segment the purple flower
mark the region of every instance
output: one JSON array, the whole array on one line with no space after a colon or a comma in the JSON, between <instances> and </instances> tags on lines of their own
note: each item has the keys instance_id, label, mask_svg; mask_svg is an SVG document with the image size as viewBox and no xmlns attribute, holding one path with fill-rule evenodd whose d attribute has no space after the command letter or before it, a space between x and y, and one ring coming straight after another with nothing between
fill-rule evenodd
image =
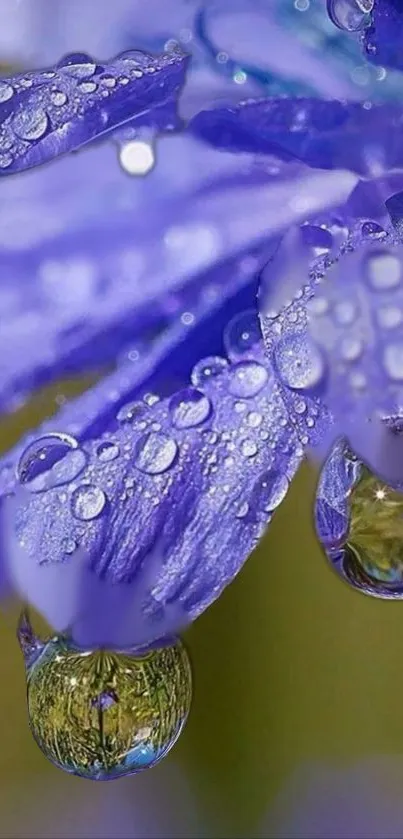
<instances>
[{"instance_id":1,"label":"purple flower","mask_svg":"<svg viewBox=\"0 0 403 839\"><path fill-rule=\"evenodd\" d=\"M24 401L35 388L57 377L96 369L104 377L4 457L0 477L4 580L35 605L58 631L69 631L79 644L146 647L176 632L197 617L235 576L272 518L306 450L325 451L339 434L346 434L361 455L392 481L403 473L395 440L386 453L381 444L391 436L380 420L367 436L362 431L370 415L396 414L400 406L400 319L390 325L390 309L400 309L401 242L386 217L385 200L401 189L401 107L396 105L275 97L200 112L178 136L155 141L155 132L171 127L187 61L183 54L172 50L155 59L132 51L101 67L85 55L51 69L3 81L13 92L5 99L0 148L12 158L4 173L35 166L117 129L121 172L111 145L93 149L2 182L9 221L0 227L0 298L7 320L0 337L0 404L7 411ZM146 179L129 179L128 142L137 155L139 142L157 162ZM44 131L10 146L16 123L34 123L39 109L47 116ZM60 122L47 107L56 88L70 103L60 101ZM387 325L368 315L377 306L389 310ZM255 312L258 288L264 344ZM389 204L397 228L399 206ZM108 98L100 93L107 77ZM20 90L23 77L33 84ZM375 260L374 278L367 264Z\"/></svg>"}]
</instances>

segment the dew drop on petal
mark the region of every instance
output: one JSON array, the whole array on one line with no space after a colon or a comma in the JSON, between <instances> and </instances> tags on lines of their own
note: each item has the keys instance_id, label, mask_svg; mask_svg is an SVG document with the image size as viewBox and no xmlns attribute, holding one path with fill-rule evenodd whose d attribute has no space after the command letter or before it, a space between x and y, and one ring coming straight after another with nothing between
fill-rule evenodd
<instances>
[{"instance_id":1,"label":"dew drop on petal","mask_svg":"<svg viewBox=\"0 0 403 839\"><path fill-rule=\"evenodd\" d=\"M363 237L367 239L381 239L387 236L385 229L375 222L372 221L368 221L363 223L361 230Z\"/></svg>"},{"instance_id":2,"label":"dew drop on petal","mask_svg":"<svg viewBox=\"0 0 403 839\"><path fill-rule=\"evenodd\" d=\"M194 367L191 374L191 382L196 387L201 387L201 388L214 378L223 374L227 370L229 365L227 359L219 356L210 356L199 361Z\"/></svg>"},{"instance_id":3,"label":"dew drop on petal","mask_svg":"<svg viewBox=\"0 0 403 839\"><path fill-rule=\"evenodd\" d=\"M0 80L0 104L10 100L14 94L14 90L12 86L8 83Z\"/></svg>"},{"instance_id":4,"label":"dew drop on petal","mask_svg":"<svg viewBox=\"0 0 403 839\"><path fill-rule=\"evenodd\" d=\"M253 506L261 511L269 513L273 512L281 503L286 496L289 486L289 480L286 476L275 470L270 470L261 476L257 485L252 495L253 499Z\"/></svg>"},{"instance_id":5,"label":"dew drop on petal","mask_svg":"<svg viewBox=\"0 0 403 839\"><path fill-rule=\"evenodd\" d=\"M98 457L101 462L109 462L115 460L119 456L120 450L118 444L110 441L104 441L98 445L96 452Z\"/></svg>"},{"instance_id":6,"label":"dew drop on petal","mask_svg":"<svg viewBox=\"0 0 403 839\"><path fill-rule=\"evenodd\" d=\"M387 251L380 251L376 250L367 256L365 262L365 275L368 283L373 290L381 292L387 291L396 288L400 284L402 276L402 268L400 260L393 254Z\"/></svg>"},{"instance_id":7,"label":"dew drop on petal","mask_svg":"<svg viewBox=\"0 0 403 839\"><path fill-rule=\"evenodd\" d=\"M75 439L69 435L61 433L55 433L42 436L28 445L22 454L17 466L17 479L22 486L31 492L39 492L68 483L78 477L85 467L87 462L86 454Z\"/></svg>"},{"instance_id":8,"label":"dew drop on petal","mask_svg":"<svg viewBox=\"0 0 403 839\"><path fill-rule=\"evenodd\" d=\"M58 67L59 70L73 76L75 79L84 79L92 77L96 70L96 65L92 58L85 53L74 53L66 56L59 62Z\"/></svg>"},{"instance_id":9,"label":"dew drop on petal","mask_svg":"<svg viewBox=\"0 0 403 839\"><path fill-rule=\"evenodd\" d=\"M268 371L263 365L254 361L250 360L237 363L231 372L228 384L228 390L233 396L241 398L252 398L260 392L268 381Z\"/></svg>"},{"instance_id":10,"label":"dew drop on petal","mask_svg":"<svg viewBox=\"0 0 403 839\"><path fill-rule=\"evenodd\" d=\"M101 488L91 485L80 485L73 493L71 499L71 507L72 513L76 519L83 521L90 521L99 517L102 513L106 505L106 496Z\"/></svg>"},{"instance_id":11,"label":"dew drop on petal","mask_svg":"<svg viewBox=\"0 0 403 839\"><path fill-rule=\"evenodd\" d=\"M21 140L33 141L41 139L46 132L49 124L49 119L46 112L43 108L38 107L27 109L20 109L13 118L12 122L12 126L15 133Z\"/></svg>"},{"instance_id":12,"label":"dew drop on petal","mask_svg":"<svg viewBox=\"0 0 403 839\"><path fill-rule=\"evenodd\" d=\"M181 429L194 427L202 424L209 418L212 412L212 407L210 399L201 391L195 388L189 387L175 394L171 399L169 405L169 409L172 423L176 428Z\"/></svg>"},{"instance_id":13,"label":"dew drop on petal","mask_svg":"<svg viewBox=\"0 0 403 839\"><path fill-rule=\"evenodd\" d=\"M327 7L328 13L333 23L339 28L346 31L359 31L369 25L370 21L370 14L374 4L374 0L327 0Z\"/></svg>"},{"instance_id":14,"label":"dew drop on petal","mask_svg":"<svg viewBox=\"0 0 403 839\"><path fill-rule=\"evenodd\" d=\"M147 474L154 475L163 473L169 469L175 461L178 453L178 446L176 440L161 433L147 433L140 437L135 446L135 450L134 465L141 471Z\"/></svg>"},{"instance_id":15,"label":"dew drop on petal","mask_svg":"<svg viewBox=\"0 0 403 839\"><path fill-rule=\"evenodd\" d=\"M304 333L292 333L286 335L277 342L274 352L274 362L280 377L285 385L291 389L298 390L311 390L319 385L325 373L325 366L323 358L318 348L310 338Z\"/></svg>"},{"instance_id":16,"label":"dew drop on petal","mask_svg":"<svg viewBox=\"0 0 403 839\"><path fill-rule=\"evenodd\" d=\"M387 345L384 350L383 355L383 364L387 374L392 381L399 382L403 382L403 342L396 342Z\"/></svg>"},{"instance_id":17,"label":"dew drop on petal","mask_svg":"<svg viewBox=\"0 0 403 839\"><path fill-rule=\"evenodd\" d=\"M254 440L247 439L242 442L241 446L241 450L242 454L246 457L253 457L257 454L258 450L257 445Z\"/></svg>"},{"instance_id":18,"label":"dew drop on petal","mask_svg":"<svg viewBox=\"0 0 403 839\"><path fill-rule=\"evenodd\" d=\"M228 356L232 361L238 361L252 352L261 341L262 337L259 319L256 310L252 309L239 313L229 322L224 331L223 339L225 348Z\"/></svg>"},{"instance_id":19,"label":"dew drop on petal","mask_svg":"<svg viewBox=\"0 0 403 839\"><path fill-rule=\"evenodd\" d=\"M121 424L131 423L140 416L146 411L146 407L143 402L137 401L133 401L122 406L119 410L116 417L118 422Z\"/></svg>"},{"instance_id":20,"label":"dew drop on petal","mask_svg":"<svg viewBox=\"0 0 403 839\"><path fill-rule=\"evenodd\" d=\"M61 107L67 103L68 98L66 94L62 91L58 90L55 90L50 92L50 99L53 105L57 107Z\"/></svg>"},{"instance_id":21,"label":"dew drop on petal","mask_svg":"<svg viewBox=\"0 0 403 839\"><path fill-rule=\"evenodd\" d=\"M59 636L41 645L27 644L20 631L20 641L27 663L27 699L30 727L38 745L46 757L60 769L87 779L106 781L136 773L152 766L164 757L175 743L184 727L190 709L192 694L192 681L190 661L185 648L180 641L142 655L121 651L78 649L68 638Z\"/></svg>"}]
</instances>

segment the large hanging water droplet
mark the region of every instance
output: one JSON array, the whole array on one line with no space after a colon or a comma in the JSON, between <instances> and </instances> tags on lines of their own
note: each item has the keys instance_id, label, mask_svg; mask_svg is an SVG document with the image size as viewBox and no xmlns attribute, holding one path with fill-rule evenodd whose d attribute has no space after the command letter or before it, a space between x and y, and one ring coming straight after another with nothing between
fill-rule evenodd
<instances>
[{"instance_id":1,"label":"large hanging water droplet","mask_svg":"<svg viewBox=\"0 0 403 839\"><path fill-rule=\"evenodd\" d=\"M56 637L46 643L40 655L27 660L27 698L29 721L32 733L40 749L53 764L69 773L93 780L110 780L139 772L156 764L168 753L180 735L189 713L192 694L191 668L187 652L180 641L142 655L133 655L129 652L78 649L67 637Z\"/></svg>"},{"instance_id":2,"label":"large hanging water droplet","mask_svg":"<svg viewBox=\"0 0 403 839\"><path fill-rule=\"evenodd\" d=\"M27 109L20 109L13 118L12 122L12 126L15 133L21 140L33 141L41 139L46 132L49 124L49 119L47 113L40 107Z\"/></svg>"},{"instance_id":3,"label":"large hanging water droplet","mask_svg":"<svg viewBox=\"0 0 403 839\"><path fill-rule=\"evenodd\" d=\"M363 29L370 24L370 14L373 8L374 0L327 0L327 7L328 13L333 23L339 28L346 31L358 31Z\"/></svg>"},{"instance_id":4,"label":"large hanging water droplet","mask_svg":"<svg viewBox=\"0 0 403 839\"><path fill-rule=\"evenodd\" d=\"M260 343L262 338L259 320L256 310L252 309L236 315L228 324L223 334L224 345L229 358L233 361L238 361L242 358L253 352Z\"/></svg>"},{"instance_id":5,"label":"large hanging water droplet","mask_svg":"<svg viewBox=\"0 0 403 839\"><path fill-rule=\"evenodd\" d=\"M69 435L61 433L55 433L42 436L27 446L20 458L16 471L19 482L25 489L35 493L66 484L78 477L85 467L87 462L86 454L75 439Z\"/></svg>"},{"instance_id":6,"label":"large hanging water droplet","mask_svg":"<svg viewBox=\"0 0 403 839\"><path fill-rule=\"evenodd\" d=\"M141 471L147 474L154 475L160 474L166 471L173 465L178 453L178 446L175 440L162 433L148 433L141 436L135 446L135 452L134 465Z\"/></svg>"},{"instance_id":7,"label":"large hanging water droplet","mask_svg":"<svg viewBox=\"0 0 403 839\"><path fill-rule=\"evenodd\" d=\"M75 518L82 521L91 521L97 518L102 514L107 502L106 496L101 488L91 485L80 485L73 493L71 499L71 506L72 512Z\"/></svg>"},{"instance_id":8,"label":"large hanging water droplet","mask_svg":"<svg viewBox=\"0 0 403 839\"><path fill-rule=\"evenodd\" d=\"M174 394L170 401L169 407L172 423L176 428L182 429L194 427L202 424L209 418L212 412L212 407L210 399L204 393L197 389L191 387Z\"/></svg>"},{"instance_id":9,"label":"large hanging water droplet","mask_svg":"<svg viewBox=\"0 0 403 839\"><path fill-rule=\"evenodd\" d=\"M403 598L403 494L388 486L352 455L347 446L339 442L334 448L323 468L316 497L315 516L317 535L336 571L354 587L368 594L384 598L396 597Z\"/></svg>"},{"instance_id":10,"label":"large hanging water droplet","mask_svg":"<svg viewBox=\"0 0 403 839\"><path fill-rule=\"evenodd\" d=\"M323 359L319 350L306 333L299 332L286 335L277 342L274 353L274 362L280 377L286 386L294 390L307 391L314 389L319 385L324 375L325 367Z\"/></svg>"},{"instance_id":11,"label":"large hanging water droplet","mask_svg":"<svg viewBox=\"0 0 403 839\"><path fill-rule=\"evenodd\" d=\"M74 53L66 56L59 62L58 67L59 70L73 76L77 79L84 79L92 77L96 70L96 65L92 58L87 53Z\"/></svg>"},{"instance_id":12,"label":"large hanging water droplet","mask_svg":"<svg viewBox=\"0 0 403 839\"><path fill-rule=\"evenodd\" d=\"M233 369L229 380L228 387L229 392L233 395L240 398L251 398L257 395L263 388L268 380L268 370L261 364L254 361L244 361L236 365Z\"/></svg>"},{"instance_id":13,"label":"large hanging water droplet","mask_svg":"<svg viewBox=\"0 0 403 839\"><path fill-rule=\"evenodd\" d=\"M228 368L228 360L219 356L210 356L199 361L194 367L191 374L191 381L194 386L202 388L213 379L223 374Z\"/></svg>"},{"instance_id":14,"label":"large hanging water droplet","mask_svg":"<svg viewBox=\"0 0 403 839\"><path fill-rule=\"evenodd\" d=\"M373 290L381 292L389 291L396 288L400 284L402 276L402 267L399 258L391 252L376 250L371 253L366 257L365 264L365 275L368 283Z\"/></svg>"}]
</instances>

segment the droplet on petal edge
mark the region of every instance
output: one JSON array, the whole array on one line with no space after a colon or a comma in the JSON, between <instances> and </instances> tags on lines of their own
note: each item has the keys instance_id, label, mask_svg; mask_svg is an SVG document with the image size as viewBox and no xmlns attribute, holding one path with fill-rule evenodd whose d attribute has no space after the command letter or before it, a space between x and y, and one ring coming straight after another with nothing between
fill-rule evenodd
<instances>
[{"instance_id":1,"label":"droplet on petal edge","mask_svg":"<svg viewBox=\"0 0 403 839\"><path fill-rule=\"evenodd\" d=\"M122 53L108 63L100 64L86 54L73 54L62 59L54 69L34 71L29 89L21 86L19 75L2 80L0 84L0 149L4 150L0 156L0 176L8 175L46 162L59 155L76 149L100 136L130 127L146 127L165 131L178 121L175 114L177 98L185 78L188 57L178 49L155 56L137 51Z\"/></svg>"},{"instance_id":2,"label":"droplet on petal edge","mask_svg":"<svg viewBox=\"0 0 403 839\"><path fill-rule=\"evenodd\" d=\"M344 441L340 440L335 445L323 467L318 486L315 503L315 524L318 538L336 572L354 588L366 594L385 599L403 599L403 493L389 487L356 458Z\"/></svg>"},{"instance_id":3,"label":"droplet on petal edge","mask_svg":"<svg viewBox=\"0 0 403 839\"><path fill-rule=\"evenodd\" d=\"M57 636L42 644L30 630L28 647L26 641L28 624L26 620L18 633L27 668L27 699L29 723L34 738L47 759L64 771L92 780L111 780L137 773L158 763L173 747L184 727L190 710L192 695L192 678L190 662L186 649L179 640L144 654L128 651L89 650L78 648L66 636Z\"/></svg>"},{"instance_id":4,"label":"droplet on petal edge","mask_svg":"<svg viewBox=\"0 0 403 839\"><path fill-rule=\"evenodd\" d=\"M113 417L111 430L103 437L85 443L86 469L68 485L34 493L18 493L7 498L11 526L7 528L9 573L22 598L40 611L59 634L68 631L79 646L114 648L146 646L183 629L211 603L230 582L262 536L277 506L281 503L304 452L286 409L278 386L260 347L256 356L232 365L210 358L197 364L196 378L200 387L190 386L163 400L148 399L146 411L135 413L130 422L117 423ZM47 575L52 581L52 598L48 597ZM29 562L33 575L25 574ZM63 611L58 598L63 596Z\"/></svg>"}]
</instances>

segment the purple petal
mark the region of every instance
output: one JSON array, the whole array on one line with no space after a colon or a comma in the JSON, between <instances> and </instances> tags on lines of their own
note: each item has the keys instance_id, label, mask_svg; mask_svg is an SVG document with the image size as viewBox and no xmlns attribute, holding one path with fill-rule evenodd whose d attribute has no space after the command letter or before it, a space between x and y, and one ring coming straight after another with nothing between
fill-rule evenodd
<instances>
[{"instance_id":1,"label":"purple petal","mask_svg":"<svg viewBox=\"0 0 403 839\"><path fill-rule=\"evenodd\" d=\"M356 183L354 175L310 172L302 167L259 166L245 154L241 173L236 157L209 150L186 136L167 139L161 147L158 166L147 178L134 181L115 168L112 148L96 149L83 158L79 155L60 161L57 191L49 168L4 183L7 211L0 215L0 235L3 239L0 255L0 299L4 321L0 335L0 403L3 409L13 408L26 398L33 388L59 376L112 362L128 342L141 341L151 327L160 329L185 313L207 309L207 296L212 310L219 299L228 299L239 290L239 276L223 264L229 260L242 262L242 256L301 216L344 201ZM220 275L209 276L215 265L223 265ZM92 199L95 183L97 200Z\"/></svg>"},{"instance_id":2,"label":"purple petal","mask_svg":"<svg viewBox=\"0 0 403 839\"><path fill-rule=\"evenodd\" d=\"M62 59L56 67L2 79L0 85L0 174L6 175L42 164L61 154L77 149L88 142L130 123L136 127L144 126L165 129L171 126L175 102L183 84L188 60L184 54L177 50L155 57L139 51L132 50L118 56L109 63L99 64L87 54L72 54Z\"/></svg>"},{"instance_id":3,"label":"purple petal","mask_svg":"<svg viewBox=\"0 0 403 839\"><path fill-rule=\"evenodd\" d=\"M113 426L108 434L83 446L82 471L67 484L73 464L52 478L54 488L28 494L24 486L7 502L5 520L10 573L17 590L60 631L69 627L78 643L142 646L176 631L198 616L234 577L261 536L274 511L283 498L304 452L292 427L271 370L258 355L227 368L200 389L195 386L150 407L145 404L133 408L131 422ZM114 445L113 459L105 457L105 449ZM200 383L200 365L192 379Z\"/></svg>"},{"instance_id":4,"label":"purple petal","mask_svg":"<svg viewBox=\"0 0 403 839\"><path fill-rule=\"evenodd\" d=\"M243 151L256 154L275 155L284 160L297 159L313 167L329 169L349 169L367 177L377 177L383 172L403 165L401 140L403 113L400 105L330 101L316 99L273 98L247 102L231 108L220 108L202 112L191 121L190 130L215 147L235 152Z\"/></svg>"},{"instance_id":5,"label":"purple petal","mask_svg":"<svg viewBox=\"0 0 403 839\"><path fill-rule=\"evenodd\" d=\"M376 0L372 14L372 24L364 31L363 42L366 55L371 62L375 64L388 66L399 70L403 70L403 9L399 0Z\"/></svg>"}]
</instances>

